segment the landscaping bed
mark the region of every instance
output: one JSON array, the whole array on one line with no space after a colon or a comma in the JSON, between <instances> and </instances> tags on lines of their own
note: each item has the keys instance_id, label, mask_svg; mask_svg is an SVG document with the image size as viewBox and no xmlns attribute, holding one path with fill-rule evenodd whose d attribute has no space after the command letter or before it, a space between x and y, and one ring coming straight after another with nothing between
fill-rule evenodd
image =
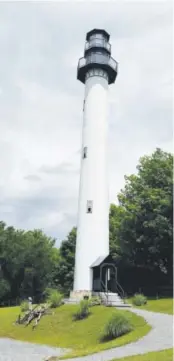
<instances>
[{"instance_id":1,"label":"landscaping bed","mask_svg":"<svg viewBox=\"0 0 174 361\"><path fill-rule=\"evenodd\" d=\"M48 345L58 347L67 348L72 350L64 358L87 355L107 349L124 345L131 342L134 342L148 333L151 328L142 317L136 315L127 310L121 311L114 308L101 306L95 306L91 308L91 314L85 319L79 320L77 321L73 320L73 314L77 309L78 305L63 305L53 310L53 314L45 315L40 321L36 329L32 330L32 325L25 326L23 325L15 325L14 323L20 311L19 307L4 308L0 308L0 322L1 326L0 331L0 337L8 337L13 339ZM130 320L134 329L128 333L110 341L101 342L101 337L104 327L113 314L113 313L123 312Z\"/></svg>"}]
</instances>

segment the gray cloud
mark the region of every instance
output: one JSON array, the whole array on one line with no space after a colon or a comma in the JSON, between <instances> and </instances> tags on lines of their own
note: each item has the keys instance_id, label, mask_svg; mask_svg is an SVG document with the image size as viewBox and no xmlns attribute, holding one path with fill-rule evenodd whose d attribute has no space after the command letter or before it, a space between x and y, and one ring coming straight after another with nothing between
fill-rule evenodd
<instances>
[{"instance_id":1,"label":"gray cloud","mask_svg":"<svg viewBox=\"0 0 174 361\"><path fill-rule=\"evenodd\" d=\"M23 178L29 181L34 181L35 182L36 181L37 182L41 180L42 179L38 176L33 174L31 174L26 176Z\"/></svg>"},{"instance_id":2,"label":"gray cloud","mask_svg":"<svg viewBox=\"0 0 174 361\"><path fill-rule=\"evenodd\" d=\"M52 237L57 237L57 244L61 243L60 242L77 222L77 189L75 194L71 195L68 192L66 195L66 189L62 187L58 187L45 187L39 191L38 191L36 195L24 196L20 198L14 197L6 198L5 202L0 202L0 214L3 210L4 215L8 216L8 223L12 225L17 224L19 228L23 229L39 229L41 228Z\"/></svg>"},{"instance_id":3,"label":"gray cloud","mask_svg":"<svg viewBox=\"0 0 174 361\"><path fill-rule=\"evenodd\" d=\"M79 169L74 167L75 166L71 163L65 162L55 166L43 165L40 168L40 172L48 174L52 174L59 175L63 174L64 175L68 173L73 174L77 174L79 173Z\"/></svg>"}]
</instances>

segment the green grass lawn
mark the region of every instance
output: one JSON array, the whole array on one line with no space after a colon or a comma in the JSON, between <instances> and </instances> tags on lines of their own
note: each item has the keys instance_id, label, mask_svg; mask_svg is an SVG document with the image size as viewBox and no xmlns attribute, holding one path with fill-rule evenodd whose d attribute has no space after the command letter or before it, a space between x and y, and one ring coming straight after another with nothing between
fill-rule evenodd
<instances>
[{"instance_id":1,"label":"green grass lawn","mask_svg":"<svg viewBox=\"0 0 174 361\"><path fill-rule=\"evenodd\" d=\"M142 306L133 306L136 307L141 308L146 310L151 311L162 313L173 314L173 299L171 298L166 298L164 299L151 300L149 299L147 300L147 304ZM127 300L130 304L130 301L132 304L132 300L131 298Z\"/></svg>"},{"instance_id":2,"label":"green grass lawn","mask_svg":"<svg viewBox=\"0 0 174 361\"><path fill-rule=\"evenodd\" d=\"M156 352L151 352L143 355L139 355L117 359L111 360L114 361L173 361L173 349L169 349L167 350Z\"/></svg>"},{"instance_id":3,"label":"green grass lawn","mask_svg":"<svg viewBox=\"0 0 174 361\"><path fill-rule=\"evenodd\" d=\"M86 355L106 349L123 345L137 340L149 332L151 328L142 317L140 317L126 310L122 311L126 313L131 320L134 327L133 331L114 340L102 343L100 341L100 336L106 322L113 312L121 312L110 307L96 306L91 308L92 314L87 319L79 321L72 321L72 315L76 309L77 305L65 305L53 310L54 315L47 315L43 317L35 330L32 330L32 326L25 327L22 325L15 325L13 324L19 313L19 307L4 308L0 308L0 337L7 337L24 341L25 341L72 349L71 353L68 353L67 357L72 357Z\"/></svg>"}]
</instances>

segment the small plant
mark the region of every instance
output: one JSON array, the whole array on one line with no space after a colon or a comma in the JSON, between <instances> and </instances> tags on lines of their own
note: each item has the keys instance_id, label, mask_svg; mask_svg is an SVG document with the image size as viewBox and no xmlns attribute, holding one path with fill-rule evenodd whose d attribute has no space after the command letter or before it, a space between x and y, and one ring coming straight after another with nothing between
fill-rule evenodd
<instances>
[{"instance_id":1,"label":"small plant","mask_svg":"<svg viewBox=\"0 0 174 361\"><path fill-rule=\"evenodd\" d=\"M47 303L51 305L49 306L52 308L60 307L59 306L63 304L63 295L56 290L54 289L49 289L47 298Z\"/></svg>"},{"instance_id":2,"label":"small plant","mask_svg":"<svg viewBox=\"0 0 174 361\"><path fill-rule=\"evenodd\" d=\"M22 301L20 305L21 312L25 312L29 311L29 302L25 300L26 301Z\"/></svg>"},{"instance_id":3,"label":"small plant","mask_svg":"<svg viewBox=\"0 0 174 361\"><path fill-rule=\"evenodd\" d=\"M76 320L81 320L88 317L90 313L89 306L90 304L88 300L82 300L79 305L76 311L73 315L73 319Z\"/></svg>"},{"instance_id":4,"label":"small plant","mask_svg":"<svg viewBox=\"0 0 174 361\"><path fill-rule=\"evenodd\" d=\"M147 298L142 294L135 294L132 301L135 306L141 306L147 303Z\"/></svg>"},{"instance_id":5,"label":"small plant","mask_svg":"<svg viewBox=\"0 0 174 361\"><path fill-rule=\"evenodd\" d=\"M114 313L105 326L104 331L101 337L101 341L107 341L112 340L125 334L129 332L133 329L129 319L126 315L120 312L115 312L117 313Z\"/></svg>"},{"instance_id":6,"label":"small plant","mask_svg":"<svg viewBox=\"0 0 174 361\"><path fill-rule=\"evenodd\" d=\"M101 305L101 298L96 296L92 297L91 297L89 301L89 305L90 307L98 305Z\"/></svg>"}]
</instances>

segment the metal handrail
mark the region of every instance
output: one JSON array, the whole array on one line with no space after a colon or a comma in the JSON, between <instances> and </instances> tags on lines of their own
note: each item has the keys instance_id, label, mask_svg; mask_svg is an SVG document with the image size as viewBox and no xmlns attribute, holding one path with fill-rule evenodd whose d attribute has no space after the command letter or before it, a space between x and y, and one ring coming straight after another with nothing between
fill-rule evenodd
<instances>
[{"instance_id":1,"label":"metal handrail","mask_svg":"<svg viewBox=\"0 0 174 361\"><path fill-rule=\"evenodd\" d=\"M106 303L108 306L108 289L106 292L105 285L101 279L101 285L102 285L104 289L104 293L106 296Z\"/></svg>"},{"instance_id":2,"label":"metal handrail","mask_svg":"<svg viewBox=\"0 0 174 361\"><path fill-rule=\"evenodd\" d=\"M122 287L116 279L116 282L117 290L121 298L123 298L123 301L125 297L125 293ZM119 289L120 287L120 291Z\"/></svg>"}]
</instances>

